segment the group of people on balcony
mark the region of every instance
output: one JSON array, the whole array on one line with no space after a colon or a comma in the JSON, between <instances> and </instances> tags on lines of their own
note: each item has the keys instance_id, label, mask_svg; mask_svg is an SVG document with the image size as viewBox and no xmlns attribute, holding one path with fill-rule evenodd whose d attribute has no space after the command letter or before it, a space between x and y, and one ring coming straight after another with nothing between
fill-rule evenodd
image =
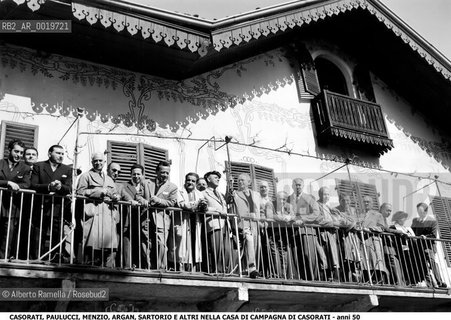
<instances>
[{"instance_id":1,"label":"group of people on balcony","mask_svg":"<svg viewBox=\"0 0 451 320\"><path fill-rule=\"evenodd\" d=\"M421 202L417 207L419 218L414 219L410 227L404 225L409 214L399 211L392 215L392 206L384 202L378 210L374 210L371 196L363 197L364 209L358 213L351 205L351 195L339 193L339 207L329 207L330 190L326 187L320 188L318 201L311 195L304 192L304 181L300 178L293 179L291 195L283 191L276 192L276 202L269 197L269 183L260 181L259 192L251 190L251 177L245 172L237 177L238 190L229 190L225 196L217 190L222 175L216 171L207 172L202 178L195 172L186 173L184 186L180 189L169 180L171 164L163 160L156 167L156 178L152 181L146 179L143 165L135 164L130 168L130 180L126 183L116 183L121 168L118 163L110 163L104 173L105 161L103 153L93 153L92 168L78 177L76 193L79 197L75 206L75 226L72 222L70 195L72 186L72 168L63 164L64 149L56 144L49 149L47 161L37 162L37 151L33 148L31 156L23 159L28 150L20 140L12 140L9 145L9 158L0 161L0 186L15 191L22 189L34 189L38 194L13 195L2 191L1 208L1 237L0 258L57 259L61 262L70 262L71 247L76 251L73 256L81 257L83 263L112 267L155 269L237 274L244 273L253 279L260 276L293 279L343 281L356 282L364 281L401 285L445 287L436 259L436 244L431 238L437 238L437 222L427 215L429 206Z\"/></svg>"}]
</instances>

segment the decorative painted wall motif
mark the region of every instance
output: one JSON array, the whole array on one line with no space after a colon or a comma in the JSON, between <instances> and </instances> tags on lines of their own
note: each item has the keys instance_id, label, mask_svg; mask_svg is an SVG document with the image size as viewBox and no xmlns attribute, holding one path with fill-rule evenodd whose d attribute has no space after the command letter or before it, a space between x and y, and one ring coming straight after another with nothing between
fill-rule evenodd
<instances>
[{"instance_id":1,"label":"decorative painted wall motif","mask_svg":"<svg viewBox=\"0 0 451 320\"><path fill-rule=\"evenodd\" d=\"M129 127L135 124L140 130L145 129L153 132L158 125L163 128L169 127L173 131L208 117L235 105L262 95L285 85L293 83L293 74L286 74L259 84L253 83L252 88L232 88L226 91L222 88L227 87L223 78L237 77L242 79L244 74L249 72L247 67L255 61L261 60L265 66L277 70L275 60L280 63L285 62L281 56L277 57L271 54L266 54L210 72L201 76L178 82L150 76L138 74L104 66L92 64L56 55L43 56L33 50L8 46L3 46L1 64L13 72L18 71L24 75L30 73L38 80L44 78L44 81L63 88L68 91L54 98L58 101L48 101L48 95L44 97L40 90L27 86L14 86L10 79L6 84L6 91L20 95L32 97L33 109L36 113L46 112L52 114L58 113L63 116L74 114L77 107L86 107L86 117L91 121L98 117L105 123L110 121L116 124L123 124ZM192 109L186 117L164 122L152 113L155 104L161 104L162 100L173 103L188 103ZM68 82L75 84L84 95L88 88L90 93L98 88L98 94L110 94L112 89L121 101L119 107L107 101L109 109L102 105L82 105L93 101L83 101L83 97L75 97L74 88L69 86ZM60 96L70 97L80 105L71 104L60 100ZM91 100L100 100L98 96Z\"/></svg>"}]
</instances>

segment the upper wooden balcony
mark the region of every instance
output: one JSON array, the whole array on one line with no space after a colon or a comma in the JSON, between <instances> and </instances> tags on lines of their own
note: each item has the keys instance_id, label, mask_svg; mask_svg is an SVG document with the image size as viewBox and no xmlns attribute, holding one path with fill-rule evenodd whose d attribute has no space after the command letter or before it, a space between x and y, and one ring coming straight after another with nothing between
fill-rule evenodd
<instances>
[{"instance_id":1,"label":"upper wooden balcony","mask_svg":"<svg viewBox=\"0 0 451 320\"><path fill-rule=\"evenodd\" d=\"M338 141L347 144L353 144L363 146L375 151L379 154L381 154L393 148L393 142L389 137L383 114L381 108L378 104L353 98L326 90L324 90L314 99L313 110L317 127L318 136L320 143L331 140Z\"/></svg>"}]
</instances>

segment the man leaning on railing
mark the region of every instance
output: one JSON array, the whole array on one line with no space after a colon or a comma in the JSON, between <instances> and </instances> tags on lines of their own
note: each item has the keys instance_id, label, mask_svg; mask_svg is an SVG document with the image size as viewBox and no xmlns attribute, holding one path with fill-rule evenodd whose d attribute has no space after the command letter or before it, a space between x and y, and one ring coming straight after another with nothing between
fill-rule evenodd
<instances>
[{"instance_id":1,"label":"man leaning on railing","mask_svg":"<svg viewBox=\"0 0 451 320\"><path fill-rule=\"evenodd\" d=\"M232 272L232 266L230 232L230 228L227 216L227 204L225 198L217 189L221 176L220 172L214 171L205 173L204 177L207 182L208 188L203 192L208 205L208 212L206 218L209 251L211 256L211 264L214 273L221 273Z\"/></svg>"},{"instance_id":2,"label":"man leaning on railing","mask_svg":"<svg viewBox=\"0 0 451 320\"><path fill-rule=\"evenodd\" d=\"M80 176L77 188L77 194L88 198L84 203L82 223L83 231L83 245L85 249L84 253L87 264L92 264L100 266L115 267L115 259L118 246L118 238L116 225L120 220L119 214L116 206L110 202L120 200L114 181L102 171L104 164L104 155L101 153L95 153L92 157L92 169Z\"/></svg>"},{"instance_id":3,"label":"man leaning on railing","mask_svg":"<svg viewBox=\"0 0 451 320\"><path fill-rule=\"evenodd\" d=\"M304 182L300 177L293 180L292 187L294 192L288 199L288 201L293 207L295 211L295 219L294 223L297 227L296 235L298 235L296 238L298 252L298 256L301 258L299 264L303 271L301 277L307 280L320 280L320 270L325 268L327 265L327 261L323 249L318 242L317 233L317 228L309 225L318 224L321 219L318 204L313 196L303 192Z\"/></svg>"},{"instance_id":4,"label":"man leaning on railing","mask_svg":"<svg viewBox=\"0 0 451 320\"><path fill-rule=\"evenodd\" d=\"M196 189L196 185L199 179L198 173L191 172L185 175L184 187L179 190L178 199L178 206L186 211L180 212L175 212L174 221L174 226L173 231L175 235L175 242L172 248L172 253L168 257L174 256L178 264L181 271L200 271L202 262L202 225L203 215L198 214L206 209L207 203L202 192ZM194 268L192 268L194 262Z\"/></svg>"},{"instance_id":5,"label":"man leaning on railing","mask_svg":"<svg viewBox=\"0 0 451 320\"><path fill-rule=\"evenodd\" d=\"M18 231L21 209L21 196L12 192L21 189L28 189L30 186L30 167L19 160L22 159L25 146L23 142L17 139L12 139L8 145L9 155L7 159L0 160L0 188L6 188L12 191L0 190L0 238L0 259L7 259L12 256L16 255L15 250L18 239Z\"/></svg>"},{"instance_id":6,"label":"man leaning on railing","mask_svg":"<svg viewBox=\"0 0 451 320\"><path fill-rule=\"evenodd\" d=\"M64 197L71 193L72 187L72 168L63 164L64 156L65 152L63 147L59 145L54 145L49 148L47 161L38 162L34 164L31 177L31 188L37 192L33 206L32 230L33 232L31 244L35 247L30 248L32 258L37 258L53 260L60 262L69 262L70 252L71 248L70 243L71 218L70 199ZM49 248L46 246L47 234L50 234ZM61 259L58 259L59 252L61 252Z\"/></svg>"},{"instance_id":7,"label":"man leaning on railing","mask_svg":"<svg viewBox=\"0 0 451 320\"><path fill-rule=\"evenodd\" d=\"M134 265L144 269L151 268L151 258L152 238L150 234L149 225L150 213L144 208L139 208L136 206L141 206L148 207L151 195L149 183L145 178L144 173L144 167L139 164L133 164L130 169L131 179L122 185L120 189L121 200L130 202L133 206L123 211L123 224L120 232L122 241L121 246L121 258L125 268L130 268Z\"/></svg>"},{"instance_id":8,"label":"man leaning on railing","mask_svg":"<svg viewBox=\"0 0 451 320\"><path fill-rule=\"evenodd\" d=\"M154 209L152 213L154 226L153 226L156 233L157 240L156 247L157 260L156 267L159 269L165 270L167 266L167 244L171 222L171 211L165 208L175 207L177 200L177 191L178 189L176 185L169 181L170 169L170 161L160 161L157 166L156 171L156 180L148 181L151 195L149 204L154 207L158 207L160 209Z\"/></svg>"},{"instance_id":9,"label":"man leaning on railing","mask_svg":"<svg viewBox=\"0 0 451 320\"><path fill-rule=\"evenodd\" d=\"M233 200L234 212L239 216L238 227L243 242L242 247L245 252L247 267L247 271L250 278L255 278L260 275L256 267L258 259L258 255L261 244L258 224L257 220L260 220L260 194L250 189L249 188L251 181L250 177L247 173L243 173L238 176L238 190L233 193L234 202Z\"/></svg>"}]
</instances>

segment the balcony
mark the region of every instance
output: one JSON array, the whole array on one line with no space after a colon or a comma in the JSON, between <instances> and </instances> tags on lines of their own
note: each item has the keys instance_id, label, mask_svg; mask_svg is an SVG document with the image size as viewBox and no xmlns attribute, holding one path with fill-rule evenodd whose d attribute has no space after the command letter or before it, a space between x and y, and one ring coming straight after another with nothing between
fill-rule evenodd
<instances>
[{"instance_id":1,"label":"balcony","mask_svg":"<svg viewBox=\"0 0 451 320\"><path fill-rule=\"evenodd\" d=\"M347 96L324 90L315 99L313 105L313 110L318 132L318 139L320 144L334 141L342 144L353 145L366 149L379 155L390 150L393 146L393 142L389 137L381 107L377 104L370 102L351 98Z\"/></svg>"},{"instance_id":2,"label":"balcony","mask_svg":"<svg viewBox=\"0 0 451 320\"><path fill-rule=\"evenodd\" d=\"M323 228L313 225L307 226L270 219L248 220L255 235L255 263L261 277L251 279L247 265L248 240L237 227L240 223L238 217L231 214L189 212L176 208L158 208L134 206L127 202L99 202L103 209L97 212L97 218L104 223L96 225L88 207L93 204L92 199L78 197L74 202L71 198L40 194L25 190L14 192L0 188L0 197L3 205L0 214L7 228L1 239L0 288L105 288L109 290L109 301L69 301L61 302L21 301L9 302L0 300L0 310L5 311L154 311L334 311L367 311L377 307L393 311L451 311L451 293L438 282L451 284L450 273L445 263L433 252L447 241L436 239L402 238L389 233L373 233L362 229ZM224 225L225 237L215 241L207 227L213 221ZM158 214L169 219L159 235L153 224ZM417 283L428 281L429 286L419 287ZM392 259L396 259L400 268L396 270ZM117 216L116 225L107 222ZM392 251L391 255L384 254L388 247ZM97 228L86 229L82 226L91 225ZM168 240L163 244L160 235ZM107 242L114 237L117 241Z\"/></svg>"}]
</instances>

